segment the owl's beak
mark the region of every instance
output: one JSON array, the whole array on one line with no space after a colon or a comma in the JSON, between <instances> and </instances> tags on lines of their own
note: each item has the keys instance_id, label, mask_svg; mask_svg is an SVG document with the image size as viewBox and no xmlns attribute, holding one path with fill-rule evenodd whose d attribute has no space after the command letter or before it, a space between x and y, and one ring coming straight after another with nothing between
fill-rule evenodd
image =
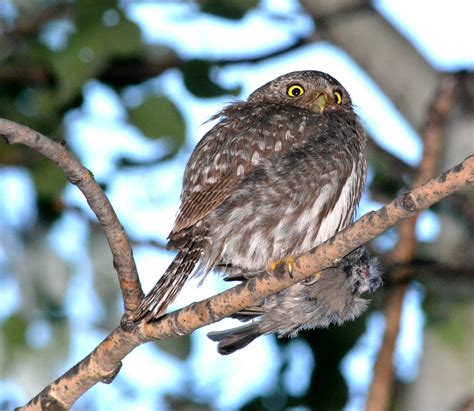
<instances>
[{"instance_id":1,"label":"owl's beak","mask_svg":"<svg viewBox=\"0 0 474 411\"><path fill-rule=\"evenodd\" d=\"M314 101L314 109L315 111L319 111L321 113L324 111L328 102L328 98L326 94L324 93L322 93L318 95Z\"/></svg>"}]
</instances>

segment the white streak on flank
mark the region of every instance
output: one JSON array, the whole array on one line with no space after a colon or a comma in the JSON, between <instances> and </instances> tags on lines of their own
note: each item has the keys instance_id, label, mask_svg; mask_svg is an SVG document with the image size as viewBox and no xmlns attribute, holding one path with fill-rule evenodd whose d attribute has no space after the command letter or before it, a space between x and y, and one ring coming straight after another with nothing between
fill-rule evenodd
<instances>
[{"instance_id":1,"label":"white streak on flank","mask_svg":"<svg viewBox=\"0 0 474 411\"><path fill-rule=\"evenodd\" d=\"M354 207L351 203L352 199L351 193L353 193L357 184L358 178L356 168L353 168L351 175L349 176L334 207L323 220L321 223L319 231L315 241L311 244L307 244L310 240L307 236L304 241L303 247L308 250L320 244L335 235L337 227L341 222L343 223L339 229L343 229L346 224L350 222L354 211ZM348 215L348 211L350 211L350 215Z\"/></svg>"},{"instance_id":2,"label":"white streak on flank","mask_svg":"<svg viewBox=\"0 0 474 411\"><path fill-rule=\"evenodd\" d=\"M244 171L244 167L241 163L237 168L237 176L244 175L245 169Z\"/></svg>"},{"instance_id":3,"label":"white streak on flank","mask_svg":"<svg viewBox=\"0 0 474 411\"><path fill-rule=\"evenodd\" d=\"M255 259L258 254L258 256L262 255L262 251L258 252L256 251L262 248L260 247L266 247L264 239L260 231L256 231L253 235L246 237L249 237L248 248L246 254L247 258L250 259Z\"/></svg>"},{"instance_id":4,"label":"white streak on flank","mask_svg":"<svg viewBox=\"0 0 474 411\"><path fill-rule=\"evenodd\" d=\"M334 194L335 188L333 184L325 184L320 190L320 194L313 203L312 207L305 212L300 216L296 222L295 227L298 232L303 232L313 226L314 226L315 222L319 220L319 216L323 207L330 197L331 198ZM308 238L312 235L307 235ZM308 234L312 234L309 231Z\"/></svg>"},{"instance_id":5,"label":"white streak on flank","mask_svg":"<svg viewBox=\"0 0 474 411\"><path fill-rule=\"evenodd\" d=\"M290 129L289 131L288 129L285 133L285 136L286 140L293 139L294 137L291 133Z\"/></svg>"},{"instance_id":6,"label":"white streak on flank","mask_svg":"<svg viewBox=\"0 0 474 411\"><path fill-rule=\"evenodd\" d=\"M279 258L285 256L288 248L288 234L294 227L289 225L289 216L291 217L296 211L298 209L298 205L289 203L286 208L281 215L281 217L277 225L274 227L272 235L273 235L275 245L274 246L274 250L281 250L282 254L274 257ZM272 210L268 210L268 212L272 212Z\"/></svg>"},{"instance_id":7,"label":"white streak on flank","mask_svg":"<svg viewBox=\"0 0 474 411\"><path fill-rule=\"evenodd\" d=\"M282 147L282 143L279 139L275 144L274 149L274 151L279 152L277 151L281 151Z\"/></svg>"}]
</instances>

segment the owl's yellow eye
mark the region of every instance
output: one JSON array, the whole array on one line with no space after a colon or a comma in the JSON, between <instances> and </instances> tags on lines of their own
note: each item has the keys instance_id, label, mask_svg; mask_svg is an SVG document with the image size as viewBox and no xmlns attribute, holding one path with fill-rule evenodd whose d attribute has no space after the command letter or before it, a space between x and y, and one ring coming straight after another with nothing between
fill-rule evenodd
<instances>
[{"instance_id":1,"label":"owl's yellow eye","mask_svg":"<svg viewBox=\"0 0 474 411\"><path fill-rule=\"evenodd\" d=\"M300 96L304 94L304 88L301 86L297 84L295 84L290 86L289 86L287 90L287 95L291 97L296 97Z\"/></svg>"},{"instance_id":2,"label":"owl's yellow eye","mask_svg":"<svg viewBox=\"0 0 474 411\"><path fill-rule=\"evenodd\" d=\"M335 90L334 95L336 99L336 104L340 105L342 102L342 93L340 91L336 91Z\"/></svg>"}]
</instances>

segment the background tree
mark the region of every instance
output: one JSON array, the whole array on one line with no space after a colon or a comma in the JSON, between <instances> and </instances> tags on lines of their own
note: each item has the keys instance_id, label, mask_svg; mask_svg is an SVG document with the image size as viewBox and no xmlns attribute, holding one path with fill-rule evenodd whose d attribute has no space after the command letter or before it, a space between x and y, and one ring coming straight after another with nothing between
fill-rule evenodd
<instances>
[{"instance_id":1,"label":"background tree","mask_svg":"<svg viewBox=\"0 0 474 411\"><path fill-rule=\"evenodd\" d=\"M171 256L160 251L173 220L183 163L203 129L195 130L196 118L201 123L232 95L246 95L253 87L283 72L291 64L329 71L358 97L357 81L346 79L342 62L361 68L385 93L411 127L410 137L424 142L423 156L393 149L397 140L407 137L375 125L371 106L361 106L361 114L372 137L369 153L371 174L362 212L391 200L403 187L419 185L474 152L473 74L459 66L448 67L413 46L421 41L405 28L401 35L392 24L402 24L383 2L338 1L288 2L286 9L272 8L271 2L207 1L138 4L123 2L5 2L0 11L2 35L0 39L0 115L67 143L105 189L132 241L142 281L151 286ZM85 355L120 321L120 296L107 244L87 206L54 163L24 146L0 144L0 248L1 396L5 408L23 403ZM472 301L474 196L472 190L454 194L418 220L409 220L371 244L381 256L388 282L371 309L386 311L386 330L367 407L380 410L394 397L393 408L450 408L469 403L474 395ZM376 352L384 329L378 313L343 327L305 333L298 341L280 340L277 347L270 339L232 359L219 358L202 333L167 342L132 353L112 386L97 386L78 401L76 408L109 408L112 401L157 408L212 408L277 409L299 404L320 409L364 406L370 372L347 372L352 355L366 360ZM404 333L423 340L422 359L409 362L420 370L410 373L402 365L415 350L394 349L400 325ZM185 37L161 34L152 39L153 27L174 25L183 31L187 25L196 35ZM216 388L220 369L237 363L248 371L226 377ZM238 49L238 42L253 32L255 48ZM263 350L264 375L253 375L259 350ZM187 302L215 293L209 287L194 291ZM445 36L461 24L444 21ZM468 2L449 6L463 15ZM227 386L242 387L233 399ZM340 56L325 64L323 58L333 52ZM214 380L205 369L216 368ZM429 237L426 228L442 233ZM146 378L134 370L147 368ZM255 20L263 27L247 28ZM310 63L307 54L319 57Z\"/></svg>"}]
</instances>

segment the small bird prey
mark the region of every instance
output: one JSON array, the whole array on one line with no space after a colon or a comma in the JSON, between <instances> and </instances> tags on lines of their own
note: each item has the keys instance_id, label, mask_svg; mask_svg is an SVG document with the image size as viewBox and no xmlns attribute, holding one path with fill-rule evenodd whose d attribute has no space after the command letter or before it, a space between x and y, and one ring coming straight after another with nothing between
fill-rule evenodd
<instances>
[{"instance_id":1,"label":"small bird prey","mask_svg":"<svg viewBox=\"0 0 474 411\"><path fill-rule=\"evenodd\" d=\"M176 257L133 315L136 320L145 317L149 320L160 318L191 275L202 276L213 270L226 272L226 267L237 268L243 272L273 272L283 261L290 269L294 258L309 251L331 237L351 222L362 192L366 175L365 145L366 137L352 106L351 98L342 85L328 74L317 71L299 71L283 75L262 86L252 93L246 101L232 103L215 116L217 123L200 141L189 159L184 175L180 206L174 226L169 236L168 248L178 251Z\"/></svg>"},{"instance_id":2,"label":"small bird prey","mask_svg":"<svg viewBox=\"0 0 474 411\"><path fill-rule=\"evenodd\" d=\"M342 259L338 266L324 270L318 275L305 280L267 298L261 306L243 310L232 316L242 321L254 320L249 324L227 330L207 333L210 339L218 342L217 350L220 354L227 355L246 346L259 336L272 333L277 333L279 337L295 337L301 330L327 327L331 324L340 325L346 321L353 320L366 310L369 300L360 297L366 291L373 292L381 285L382 281L376 258L370 255L365 247L360 247Z\"/></svg>"}]
</instances>

